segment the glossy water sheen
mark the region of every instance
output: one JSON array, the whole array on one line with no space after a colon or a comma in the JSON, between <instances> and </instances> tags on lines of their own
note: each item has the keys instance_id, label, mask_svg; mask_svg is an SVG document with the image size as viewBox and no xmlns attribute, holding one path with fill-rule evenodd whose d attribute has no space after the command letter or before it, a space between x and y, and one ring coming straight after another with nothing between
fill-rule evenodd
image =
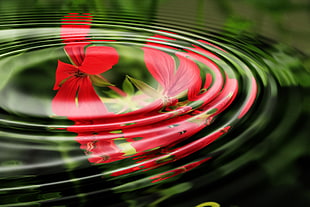
<instances>
[{"instance_id":1,"label":"glossy water sheen","mask_svg":"<svg viewBox=\"0 0 310 207\"><path fill-rule=\"evenodd\" d=\"M199 18L188 8L186 18L182 13L183 7L176 7L173 13L169 8L169 1L146 1L140 4L130 0L126 4L119 1L99 3L68 2L64 3L39 3L32 9L19 9L5 5L6 11L1 18L0 33L0 206L186 206L309 206L309 166L309 58L303 53L285 44L245 30L231 23L227 28L220 24L220 20L210 16L205 27L203 23L205 13L198 9ZM207 7L201 0L185 6L198 5Z\"/></svg>"}]
</instances>

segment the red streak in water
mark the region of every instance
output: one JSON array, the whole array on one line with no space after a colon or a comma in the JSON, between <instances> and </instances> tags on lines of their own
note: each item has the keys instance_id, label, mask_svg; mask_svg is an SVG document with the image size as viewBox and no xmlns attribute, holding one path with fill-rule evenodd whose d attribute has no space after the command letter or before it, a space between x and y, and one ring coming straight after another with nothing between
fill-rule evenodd
<instances>
[{"instance_id":1,"label":"red streak in water","mask_svg":"<svg viewBox=\"0 0 310 207\"><path fill-rule=\"evenodd\" d=\"M247 101L241 111L238 117L239 119L243 117L248 111L252 106L256 98L257 94L257 85L256 81L254 77L252 77L251 80L251 88L249 93L249 97Z\"/></svg>"}]
</instances>

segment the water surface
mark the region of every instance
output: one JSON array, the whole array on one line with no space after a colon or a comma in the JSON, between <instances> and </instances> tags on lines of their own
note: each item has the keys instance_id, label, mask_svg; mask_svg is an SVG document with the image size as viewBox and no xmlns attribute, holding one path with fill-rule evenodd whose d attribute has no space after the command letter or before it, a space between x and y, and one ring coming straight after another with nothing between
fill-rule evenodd
<instances>
[{"instance_id":1,"label":"water surface","mask_svg":"<svg viewBox=\"0 0 310 207\"><path fill-rule=\"evenodd\" d=\"M197 1L190 2L182 1L125 1L86 2L82 1L48 2L34 1L21 8L20 1L1 2L0 55L0 180L0 206L91 206L98 202L105 206L305 206L310 205L309 192L309 138L309 67L307 26L295 28L284 17L286 13L303 23L306 3L286 1L272 4L253 1L239 1L234 5L225 1ZM293 16L296 11L302 16Z\"/></svg>"}]
</instances>

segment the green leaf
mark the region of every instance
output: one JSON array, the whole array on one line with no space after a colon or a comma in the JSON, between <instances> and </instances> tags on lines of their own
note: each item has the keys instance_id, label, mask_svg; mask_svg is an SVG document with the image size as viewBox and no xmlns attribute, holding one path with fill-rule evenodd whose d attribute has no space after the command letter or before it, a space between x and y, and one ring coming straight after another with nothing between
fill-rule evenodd
<instances>
[{"instance_id":1,"label":"green leaf","mask_svg":"<svg viewBox=\"0 0 310 207\"><path fill-rule=\"evenodd\" d=\"M211 115L215 114L218 110L217 108L213 108L206 112L207 115Z\"/></svg>"},{"instance_id":2,"label":"green leaf","mask_svg":"<svg viewBox=\"0 0 310 207\"><path fill-rule=\"evenodd\" d=\"M90 78L94 85L101 87L114 86L113 84L96 75L90 75Z\"/></svg>"},{"instance_id":3,"label":"green leaf","mask_svg":"<svg viewBox=\"0 0 310 207\"><path fill-rule=\"evenodd\" d=\"M158 91L149 85L144 82L137 79L131 77L127 75L126 77L140 90L147 95L151 97L158 98L160 97Z\"/></svg>"},{"instance_id":4,"label":"green leaf","mask_svg":"<svg viewBox=\"0 0 310 207\"><path fill-rule=\"evenodd\" d=\"M192 101L189 105L190 106L194 109L201 107L204 103L204 101L200 100L196 101Z\"/></svg>"},{"instance_id":5,"label":"green leaf","mask_svg":"<svg viewBox=\"0 0 310 207\"><path fill-rule=\"evenodd\" d=\"M112 90L106 91L102 90L101 93L104 94L105 97L110 98L119 98L119 94Z\"/></svg>"},{"instance_id":6,"label":"green leaf","mask_svg":"<svg viewBox=\"0 0 310 207\"><path fill-rule=\"evenodd\" d=\"M134 86L132 84L129 80L128 76L127 76L124 81L122 85L123 90L128 94L130 95L134 94L135 90L134 91Z\"/></svg>"}]
</instances>

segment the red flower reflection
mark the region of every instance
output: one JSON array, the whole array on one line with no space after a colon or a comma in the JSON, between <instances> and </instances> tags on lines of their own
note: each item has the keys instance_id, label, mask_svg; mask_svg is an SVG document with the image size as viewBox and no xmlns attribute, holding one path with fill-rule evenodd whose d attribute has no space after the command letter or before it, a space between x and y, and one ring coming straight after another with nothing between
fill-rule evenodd
<instances>
[{"instance_id":1,"label":"red flower reflection","mask_svg":"<svg viewBox=\"0 0 310 207\"><path fill-rule=\"evenodd\" d=\"M62 39L64 43L81 42L87 41L89 38L86 37L88 36L90 29L91 25L92 17L89 13L81 13L83 14L77 13L68 13L70 14L64 16L61 20L62 20L61 33L61 39Z\"/></svg>"},{"instance_id":2,"label":"red flower reflection","mask_svg":"<svg viewBox=\"0 0 310 207\"><path fill-rule=\"evenodd\" d=\"M159 88L155 89L143 82L127 75L128 83L132 84L131 94L127 94L114 86L109 85L108 81L100 75L113 67L119 60L118 52L113 48L105 46L91 46L88 36L90 29L91 16L87 15L71 14L63 18L63 25L61 29L61 38L66 45L64 49L72 64L58 61L54 89L57 93L52 102L52 109L55 114L61 116L66 116L76 124L67 128L68 131L77 133L76 141L80 143L88 158L89 162L96 164L109 163L126 159L130 159L136 164L118 168L110 174L113 176L118 176L133 172L151 170L188 156L207 146L229 130L231 126L226 126L212 133L193 140L189 143L181 146L182 142L192 137L212 122L215 116L227 108L235 97L238 90L238 84L235 79L223 77L219 69L212 59L219 59L215 54L195 45L191 48L186 48L182 51L175 48L170 45L160 44L176 40L162 35L156 35L150 38L143 48L145 65L149 72L158 83ZM136 110L121 114L113 114L108 111L102 100L117 104L117 98L111 100L107 97L99 98L93 86L99 81L102 86L107 86L119 94L124 102L129 105L130 101L143 107ZM188 171L212 158L208 158L187 164L175 169L149 177L152 183L158 182ZM210 70L202 80L197 62L206 65ZM171 50L170 54L163 50ZM137 93L134 87L138 89Z\"/></svg>"},{"instance_id":3,"label":"red flower reflection","mask_svg":"<svg viewBox=\"0 0 310 207\"><path fill-rule=\"evenodd\" d=\"M103 46L91 46L87 47L89 44L87 36L90 30L92 16L85 14L71 13L62 19L61 37L66 45L64 49L72 64L65 63L59 60L56 72L56 79L54 89L58 91L52 102L52 109L55 114L61 116L67 116L70 120L83 119L89 119L97 117L107 112L104 105L96 93L92 85L91 78L95 76L100 79L99 74L111 69L118 61L118 54L115 48Z\"/></svg>"},{"instance_id":4,"label":"red flower reflection","mask_svg":"<svg viewBox=\"0 0 310 207\"><path fill-rule=\"evenodd\" d=\"M155 156L166 154L170 148L174 146L178 143L195 134L209 124L209 120L202 115L198 115L194 117L190 115L184 115L175 118L166 120L155 124L138 127L134 127L117 131L103 131L95 133L79 133L79 137L76 140L81 144L81 148L86 150L86 151L89 156L89 161L95 163L109 163L132 157L141 161L144 160L149 159Z\"/></svg>"},{"instance_id":5,"label":"red flower reflection","mask_svg":"<svg viewBox=\"0 0 310 207\"><path fill-rule=\"evenodd\" d=\"M58 91L52 102L52 109L56 115L67 116L71 120L83 118L92 118L97 117L107 112L104 105L96 93L92 85L91 76L94 76L104 72L112 68L112 66L118 62L118 55L115 49L111 47L101 46L91 46L86 48L86 51L84 55L84 44L79 44L75 45L71 45L65 46L65 50L73 64L68 64L58 60L58 65L56 73L56 81L53 89Z\"/></svg>"},{"instance_id":6,"label":"red flower reflection","mask_svg":"<svg viewBox=\"0 0 310 207\"><path fill-rule=\"evenodd\" d=\"M200 71L197 65L191 60L187 58L181 54L176 54L179 61L179 65L177 69L176 63L172 56L162 51L152 48L144 47L144 57L146 65L149 71L162 87L161 92L161 96L168 99L174 97L176 98L184 96L188 91L189 99L194 94L199 93L201 86L201 82Z\"/></svg>"}]
</instances>

